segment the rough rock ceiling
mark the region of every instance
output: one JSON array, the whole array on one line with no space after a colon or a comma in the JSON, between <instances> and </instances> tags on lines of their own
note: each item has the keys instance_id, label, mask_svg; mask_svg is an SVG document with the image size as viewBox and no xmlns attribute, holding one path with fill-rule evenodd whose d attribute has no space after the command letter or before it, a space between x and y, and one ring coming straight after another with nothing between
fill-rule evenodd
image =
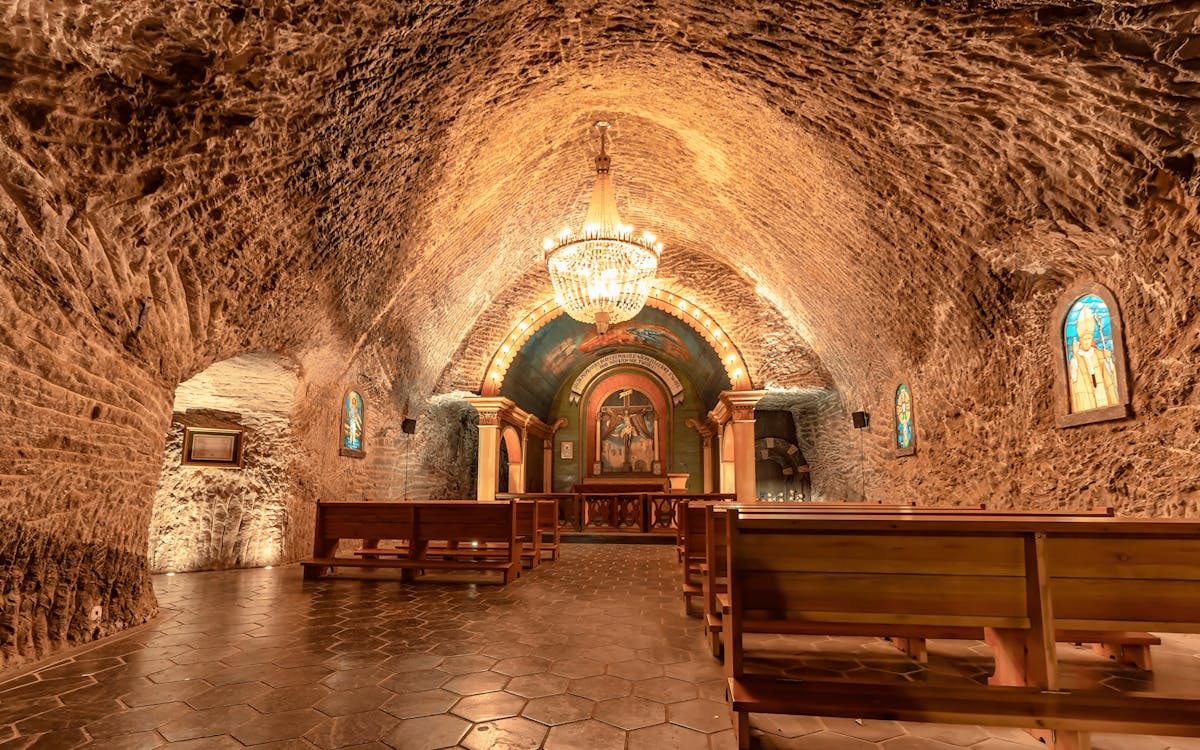
<instances>
[{"instance_id":1,"label":"rough rock ceiling","mask_svg":"<svg viewBox=\"0 0 1200 750\"><path fill-rule=\"evenodd\" d=\"M1200 61L1196 11L1191 3L917 2L443 2L95 2L82 5L29 0L0 9L0 212L6 277L45 302L85 313L94 328L177 381L218 358L253 349L302 347L330 339L385 349L410 388L432 390L487 310L544 292L520 288L538 276L539 238L582 216L589 187L590 122L611 120L618 204L628 222L657 230L678 270L683 292L725 313L729 330L753 327L818 355L835 384L851 391L880 374L920 363L927 340L972 343L1015 291L1056 284L1117 254L1138 229L1142 206L1167 174L1195 195ZM761 303L738 304L749 289L768 301L772 316L748 317Z\"/></svg>"}]
</instances>

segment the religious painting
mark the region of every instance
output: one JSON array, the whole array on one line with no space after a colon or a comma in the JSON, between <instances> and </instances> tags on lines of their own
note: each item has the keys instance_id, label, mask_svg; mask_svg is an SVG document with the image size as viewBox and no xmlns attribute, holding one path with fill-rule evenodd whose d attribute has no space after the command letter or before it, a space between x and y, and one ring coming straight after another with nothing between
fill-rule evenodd
<instances>
[{"instance_id":1,"label":"religious painting","mask_svg":"<svg viewBox=\"0 0 1200 750\"><path fill-rule=\"evenodd\" d=\"M658 455L658 438L656 430L656 412L651 400L640 391L629 388L611 394L603 403L599 411L596 425L600 456L599 466L601 474L648 474L654 471Z\"/></svg>"},{"instance_id":2,"label":"religious painting","mask_svg":"<svg viewBox=\"0 0 1200 750\"><path fill-rule=\"evenodd\" d=\"M895 430L895 439L894 452L897 457L915 454L915 434L911 391L907 383L901 383L897 386L894 396Z\"/></svg>"},{"instance_id":3,"label":"religious painting","mask_svg":"<svg viewBox=\"0 0 1200 750\"><path fill-rule=\"evenodd\" d=\"M1058 324L1057 337L1060 370L1057 378L1060 388L1059 427L1126 417L1129 413L1121 327L1115 300L1107 289L1095 284L1080 284L1068 290L1054 317Z\"/></svg>"},{"instance_id":4,"label":"religious painting","mask_svg":"<svg viewBox=\"0 0 1200 750\"><path fill-rule=\"evenodd\" d=\"M185 428L184 444L181 464L189 466L205 466L219 468L241 468L242 464L243 433L239 430L227 430L189 427Z\"/></svg>"},{"instance_id":5,"label":"religious painting","mask_svg":"<svg viewBox=\"0 0 1200 750\"><path fill-rule=\"evenodd\" d=\"M601 335L591 328L577 347L578 352L589 354L611 348L634 349L646 349L661 354L673 357L684 362L690 362L693 356L682 340L674 333L663 326L633 321L613 326Z\"/></svg>"},{"instance_id":6,"label":"religious painting","mask_svg":"<svg viewBox=\"0 0 1200 750\"><path fill-rule=\"evenodd\" d=\"M341 455L360 458L365 456L364 441L364 405L361 395L355 391L348 391L344 398L341 411L341 433L339 451Z\"/></svg>"},{"instance_id":7,"label":"religious painting","mask_svg":"<svg viewBox=\"0 0 1200 750\"><path fill-rule=\"evenodd\" d=\"M560 442L560 459L567 460L574 460L574 441L569 441L565 440Z\"/></svg>"}]
</instances>

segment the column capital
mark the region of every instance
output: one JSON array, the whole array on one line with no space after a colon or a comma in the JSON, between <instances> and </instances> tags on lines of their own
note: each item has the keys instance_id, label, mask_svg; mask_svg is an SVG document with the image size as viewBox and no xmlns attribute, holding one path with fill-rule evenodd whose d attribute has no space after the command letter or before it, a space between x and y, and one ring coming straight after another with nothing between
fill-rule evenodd
<instances>
[{"instance_id":1,"label":"column capital","mask_svg":"<svg viewBox=\"0 0 1200 750\"><path fill-rule=\"evenodd\" d=\"M766 391L755 390L753 391L723 391L720 395L718 403L708 415L708 419L720 427L730 420L737 421L754 421L753 411L758 402L766 395Z\"/></svg>"},{"instance_id":2,"label":"column capital","mask_svg":"<svg viewBox=\"0 0 1200 750\"><path fill-rule=\"evenodd\" d=\"M689 427L697 431L703 440L708 441L715 435L717 430L715 425L706 417L703 421L692 418L688 418L684 423Z\"/></svg>"},{"instance_id":3,"label":"column capital","mask_svg":"<svg viewBox=\"0 0 1200 750\"><path fill-rule=\"evenodd\" d=\"M494 426L499 425L516 407L515 403L506 397L494 396L472 396L464 399L476 409L479 414L480 424Z\"/></svg>"}]
</instances>

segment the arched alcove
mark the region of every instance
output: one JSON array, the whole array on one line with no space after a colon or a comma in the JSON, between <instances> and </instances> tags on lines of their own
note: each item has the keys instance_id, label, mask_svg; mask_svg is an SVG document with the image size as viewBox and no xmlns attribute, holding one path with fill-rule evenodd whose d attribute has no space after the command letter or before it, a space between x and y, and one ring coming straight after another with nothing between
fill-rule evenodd
<instances>
[{"instance_id":1,"label":"arched alcove","mask_svg":"<svg viewBox=\"0 0 1200 750\"><path fill-rule=\"evenodd\" d=\"M294 501L289 468L296 456L291 417L298 379L295 364L274 353L244 354L215 364L178 386L164 455L162 471L150 521L148 556L152 572L204 570L271 565L285 560L289 544L291 505ZM185 450L188 432L215 434L240 432L240 466L223 466L220 462L190 461Z\"/></svg>"}]
</instances>

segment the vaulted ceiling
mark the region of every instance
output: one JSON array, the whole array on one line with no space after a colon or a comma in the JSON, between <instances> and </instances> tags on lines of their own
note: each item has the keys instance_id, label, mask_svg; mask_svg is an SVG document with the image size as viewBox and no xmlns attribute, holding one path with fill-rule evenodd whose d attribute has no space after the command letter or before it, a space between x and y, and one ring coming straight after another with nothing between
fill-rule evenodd
<instances>
[{"instance_id":1,"label":"vaulted ceiling","mask_svg":"<svg viewBox=\"0 0 1200 750\"><path fill-rule=\"evenodd\" d=\"M590 188L591 122L609 120L618 204L627 222L654 230L666 244L663 282L708 309L766 375L758 385L808 384L782 360L815 352L833 384L850 392L883 373L921 365L933 342L955 347L990 338L992 322L1013 296L1058 286L1084 269L1112 266L1140 233L1145 204L1172 183L1195 195L1200 63L1196 14L1183 3L1101 3L813 0L809 2L398 2L104 1L80 5L31 0L0 9L0 205L7 278L39 300L85 313L93 327L176 381L231 353L337 339L384 350L408 385L426 391L475 378L446 364L476 348L484 362L516 317L550 291L540 259L540 238L582 218Z\"/></svg>"}]
</instances>

